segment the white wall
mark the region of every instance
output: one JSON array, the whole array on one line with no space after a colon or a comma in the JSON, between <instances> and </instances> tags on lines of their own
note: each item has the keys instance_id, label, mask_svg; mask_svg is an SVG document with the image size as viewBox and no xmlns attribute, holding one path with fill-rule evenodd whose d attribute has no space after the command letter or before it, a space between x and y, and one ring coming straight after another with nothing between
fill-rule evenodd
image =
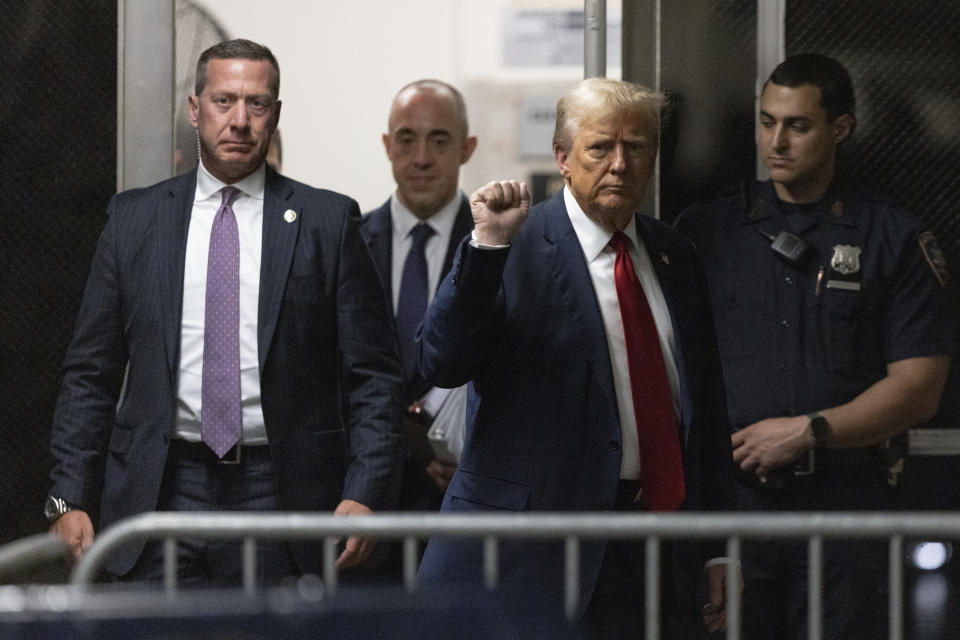
<instances>
[{"instance_id":1,"label":"white wall","mask_svg":"<svg viewBox=\"0 0 960 640\"><path fill-rule=\"evenodd\" d=\"M557 93L582 77L582 67L504 68L501 61L501 23L507 8L583 8L583 0L348 0L340 3L327 0L277 0L265 6L262 0L196 0L233 37L244 37L270 46L280 62L282 111L280 125L284 146L283 173L297 180L347 193L358 200L363 211L383 203L395 187L381 142L391 100L398 89L409 81L427 76L455 84L466 96L471 127L480 139L477 152L461 174L461 185L468 192L490 179L511 178L525 179L529 169L552 169L550 157L530 160L518 157L512 144L519 125L514 110L523 96L531 92ZM610 69L609 77L619 77L619 69Z\"/></svg>"}]
</instances>

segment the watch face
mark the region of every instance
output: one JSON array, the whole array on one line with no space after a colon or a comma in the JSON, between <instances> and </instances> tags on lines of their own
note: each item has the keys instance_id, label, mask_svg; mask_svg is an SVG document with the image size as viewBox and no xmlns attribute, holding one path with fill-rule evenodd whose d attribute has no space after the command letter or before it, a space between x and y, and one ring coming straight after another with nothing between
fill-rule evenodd
<instances>
[{"instance_id":1,"label":"watch face","mask_svg":"<svg viewBox=\"0 0 960 640\"><path fill-rule=\"evenodd\" d=\"M56 510L56 505L55 500L52 496L47 498L44 507L44 514L47 519L54 517Z\"/></svg>"},{"instance_id":2,"label":"watch face","mask_svg":"<svg viewBox=\"0 0 960 640\"><path fill-rule=\"evenodd\" d=\"M815 440L818 446L822 446L825 445L830 433L830 429L829 424L825 418L821 416L811 419L811 429Z\"/></svg>"},{"instance_id":3,"label":"watch face","mask_svg":"<svg viewBox=\"0 0 960 640\"><path fill-rule=\"evenodd\" d=\"M45 503L44 512L45 517L49 520L54 520L67 511L66 504L63 500L50 495Z\"/></svg>"}]
</instances>

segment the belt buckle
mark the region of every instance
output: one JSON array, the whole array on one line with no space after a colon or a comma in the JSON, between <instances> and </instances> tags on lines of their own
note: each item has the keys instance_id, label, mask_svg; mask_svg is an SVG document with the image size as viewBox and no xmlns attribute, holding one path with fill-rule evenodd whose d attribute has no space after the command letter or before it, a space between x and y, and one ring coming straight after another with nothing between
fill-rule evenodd
<instances>
[{"instance_id":1,"label":"belt buckle","mask_svg":"<svg viewBox=\"0 0 960 640\"><path fill-rule=\"evenodd\" d=\"M813 475L815 472L815 449L809 449L805 465L799 462L795 463L792 469L792 475L800 477Z\"/></svg>"},{"instance_id":2,"label":"belt buckle","mask_svg":"<svg viewBox=\"0 0 960 640\"><path fill-rule=\"evenodd\" d=\"M232 449L228 451L224 458L218 459L217 464L220 465L239 465L242 461L242 448L240 443L238 442ZM234 453L230 456L231 451Z\"/></svg>"}]
</instances>

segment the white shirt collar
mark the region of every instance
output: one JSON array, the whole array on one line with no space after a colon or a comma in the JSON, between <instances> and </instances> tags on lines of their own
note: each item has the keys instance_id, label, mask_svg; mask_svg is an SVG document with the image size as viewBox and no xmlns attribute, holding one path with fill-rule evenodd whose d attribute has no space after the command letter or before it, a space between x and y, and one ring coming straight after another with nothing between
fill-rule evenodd
<instances>
[{"instance_id":1,"label":"white shirt collar","mask_svg":"<svg viewBox=\"0 0 960 640\"><path fill-rule=\"evenodd\" d=\"M463 196L462 192L458 189L453 198L436 213L426 221L440 237L449 237L452 233L455 221ZM413 227L423 221L410 211L400 200L395 190L391 197L390 208L393 233L401 238L406 238Z\"/></svg>"},{"instance_id":2,"label":"white shirt collar","mask_svg":"<svg viewBox=\"0 0 960 640\"><path fill-rule=\"evenodd\" d=\"M564 185L563 194L565 206L572 225L588 262L594 261L607 246L613 234L600 226L586 215L568 187ZM631 240L634 248L639 247L636 224L636 217L634 214L622 232Z\"/></svg>"},{"instance_id":3,"label":"white shirt collar","mask_svg":"<svg viewBox=\"0 0 960 640\"><path fill-rule=\"evenodd\" d=\"M265 182L265 163L261 163L259 168L243 179L231 185L239 189L244 195L262 200L264 196ZM227 185L208 172L201 161L198 166L196 200L204 200L214 195Z\"/></svg>"}]
</instances>

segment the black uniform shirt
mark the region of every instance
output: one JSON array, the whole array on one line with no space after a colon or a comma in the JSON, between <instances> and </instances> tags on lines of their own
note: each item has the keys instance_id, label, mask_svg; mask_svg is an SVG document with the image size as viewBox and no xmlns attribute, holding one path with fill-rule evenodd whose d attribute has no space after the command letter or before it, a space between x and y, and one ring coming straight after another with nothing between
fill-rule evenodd
<instances>
[{"instance_id":1,"label":"black uniform shirt","mask_svg":"<svg viewBox=\"0 0 960 640\"><path fill-rule=\"evenodd\" d=\"M750 198L732 197L694 206L681 214L676 226L698 246L711 292L732 427L738 428L768 417L791 416L844 404L885 376L887 364L907 358L951 353L954 342L954 320L947 311L946 291L940 281L947 274L931 265L942 260L932 236L884 199L847 192L829 195L810 211L794 210L787 216L770 182L756 184ZM789 230L811 245L806 257L797 267L776 256L759 230L770 237Z\"/></svg>"}]
</instances>

